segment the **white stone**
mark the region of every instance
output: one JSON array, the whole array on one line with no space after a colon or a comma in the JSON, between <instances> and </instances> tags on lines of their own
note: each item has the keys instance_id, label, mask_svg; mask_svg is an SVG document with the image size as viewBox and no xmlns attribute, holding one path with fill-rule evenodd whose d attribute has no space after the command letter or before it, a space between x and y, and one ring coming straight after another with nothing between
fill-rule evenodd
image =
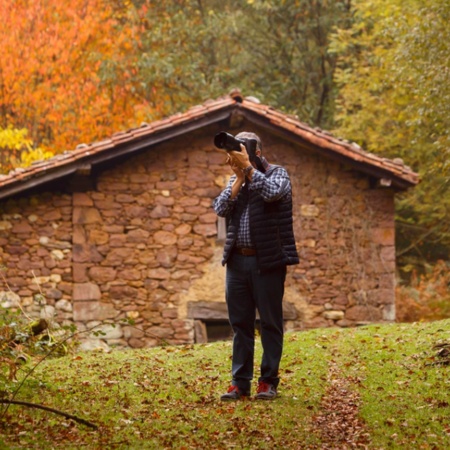
<instances>
[{"instance_id":1,"label":"white stone","mask_svg":"<svg viewBox=\"0 0 450 450\"><path fill-rule=\"evenodd\" d=\"M90 330L99 327L102 323L101 321L91 321L86 324L86 330Z\"/></svg>"},{"instance_id":2,"label":"white stone","mask_svg":"<svg viewBox=\"0 0 450 450\"><path fill-rule=\"evenodd\" d=\"M344 313L343 311L326 311L323 313L323 317L326 319L331 320L339 320L343 319L345 314Z\"/></svg>"},{"instance_id":3,"label":"white stone","mask_svg":"<svg viewBox=\"0 0 450 450\"><path fill-rule=\"evenodd\" d=\"M101 350L108 353L111 351L110 347L103 341L100 339L86 339L80 344L79 349L79 350L84 351L88 351Z\"/></svg>"},{"instance_id":4,"label":"white stone","mask_svg":"<svg viewBox=\"0 0 450 450\"><path fill-rule=\"evenodd\" d=\"M123 337L123 331L120 325L117 325L105 324L92 331L98 331L102 333L99 336L100 338L105 340L118 339L122 337Z\"/></svg>"},{"instance_id":5,"label":"white stone","mask_svg":"<svg viewBox=\"0 0 450 450\"><path fill-rule=\"evenodd\" d=\"M52 250L51 254L55 259L60 260L64 259L64 253L60 250Z\"/></svg>"},{"instance_id":6,"label":"white stone","mask_svg":"<svg viewBox=\"0 0 450 450\"><path fill-rule=\"evenodd\" d=\"M60 299L62 300L57 301L55 305L56 309L57 309L68 312L72 312L73 308L71 302L65 299Z\"/></svg>"},{"instance_id":7,"label":"white stone","mask_svg":"<svg viewBox=\"0 0 450 450\"><path fill-rule=\"evenodd\" d=\"M39 238L39 242L40 244L45 246L48 245L49 241L50 241L49 237L45 236L42 236Z\"/></svg>"},{"instance_id":8,"label":"white stone","mask_svg":"<svg viewBox=\"0 0 450 450\"><path fill-rule=\"evenodd\" d=\"M52 274L50 277L51 282L56 283L60 283L62 279L61 275L57 274Z\"/></svg>"},{"instance_id":9,"label":"white stone","mask_svg":"<svg viewBox=\"0 0 450 450\"><path fill-rule=\"evenodd\" d=\"M131 319L133 319L133 320L138 318L140 314L139 311L128 311L126 314L127 317Z\"/></svg>"},{"instance_id":10,"label":"white stone","mask_svg":"<svg viewBox=\"0 0 450 450\"><path fill-rule=\"evenodd\" d=\"M7 308L16 307L20 306L20 296L15 293L11 291L1 291L0 294L0 303L3 308Z\"/></svg>"},{"instance_id":11,"label":"white stone","mask_svg":"<svg viewBox=\"0 0 450 450\"><path fill-rule=\"evenodd\" d=\"M54 317L55 313L55 307L50 305L45 305L41 310L40 317L44 319L51 319Z\"/></svg>"},{"instance_id":12,"label":"white stone","mask_svg":"<svg viewBox=\"0 0 450 450\"><path fill-rule=\"evenodd\" d=\"M28 217L29 222L36 222L38 219L39 218L35 215L33 214L29 216Z\"/></svg>"}]
</instances>

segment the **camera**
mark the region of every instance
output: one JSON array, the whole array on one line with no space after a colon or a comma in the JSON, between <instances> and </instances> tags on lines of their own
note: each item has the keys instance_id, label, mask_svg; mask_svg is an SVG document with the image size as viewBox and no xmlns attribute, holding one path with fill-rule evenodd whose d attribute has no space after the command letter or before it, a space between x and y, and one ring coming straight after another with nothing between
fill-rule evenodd
<instances>
[{"instance_id":1,"label":"camera","mask_svg":"<svg viewBox=\"0 0 450 450\"><path fill-rule=\"evenodd\" d=\"M249 155L254 156L256 151L257 145L257 141L254 139L237 138L230 134L222 131L215 135L214 139L214 143L217 148L224 149L227 151L241 151L240 144L244 145Z\"/></svg>"}]
</instances>

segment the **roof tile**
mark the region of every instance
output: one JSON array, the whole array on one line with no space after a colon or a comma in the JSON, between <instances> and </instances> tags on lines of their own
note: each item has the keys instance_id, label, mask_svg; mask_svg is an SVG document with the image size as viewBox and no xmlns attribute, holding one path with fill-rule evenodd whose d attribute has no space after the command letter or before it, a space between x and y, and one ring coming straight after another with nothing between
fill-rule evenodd
<instances>
[{"instance_id":1,"label":"roof tile","mask_svg":"<svg viewBox=\"0 0 450 450\"><path fill-rule=\"evenodd\" d=\"M0 175L0 190L8 185L19 183L32 177L38 177L52 169L67 165L86 158L92 155L99 154L138 138L140 139L182 124L197 120L215 111L233 106L247 110L266 118L269 122L290 132L322 148L328 149L356 161L382 168L413 185L419 181L418 175L400 161L393 161L365 151L357 144L335 136L329 132L318 128L313 128L302 122L295 116L289 115L277 110L270 106L262 104L252 98L243 98L239 91L235 91L228 96L222 97L215 100L209 99L202 104L193 106L183 113L178 113L166 118L150 123L142 123L140 127L114 133L110 138L88 144L80 144L73 150L56 155L50 159L36 162L31 167L17 169L6 175Z\"/></svg>"}]
</instances>

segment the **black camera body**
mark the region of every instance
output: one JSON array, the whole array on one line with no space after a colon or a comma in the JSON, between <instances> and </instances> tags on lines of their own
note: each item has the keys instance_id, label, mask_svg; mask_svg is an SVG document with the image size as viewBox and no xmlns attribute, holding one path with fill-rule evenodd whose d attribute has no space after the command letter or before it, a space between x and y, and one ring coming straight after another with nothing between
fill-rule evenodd
<instances>
[{"instance_id":1,"label":"black camera body","mask_svg":"<svg viewBox=\"0 0 450 450\"><path fill-rule=\"evenodd\" d=\"M244 145L247 151L250 156L254 156L256 151L257 145L257 141L254 139L237 138L230 134L225 132L220 132L214 136L214 143L217 148L223 149L227 151L241 151L240 144Z\"/></svg>"}]
</instances>

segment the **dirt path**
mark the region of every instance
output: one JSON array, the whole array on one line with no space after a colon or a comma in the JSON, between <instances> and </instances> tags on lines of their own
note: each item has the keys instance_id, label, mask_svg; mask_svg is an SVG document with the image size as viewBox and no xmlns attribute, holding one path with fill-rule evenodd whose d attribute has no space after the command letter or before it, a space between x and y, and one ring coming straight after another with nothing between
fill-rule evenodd
<instances>
[{"instance_id":1,"label":"dirt path","mask_svg":"<svg viewBox=\"0 0 450 450\"><path fill-rule=\"evenodd\" d=\"M319 412L313 419L313 432L321 437L322 441L321 449L334 450L340 450L358 448L367 448L370 441L370 437L363 422L358 416L361 401L358 393L354 387L359 381L342 375L339 369L333 360L330 365L327 378L328 386L327 390L321 401L321 407Z\"/></svg>"}]
</instances>

